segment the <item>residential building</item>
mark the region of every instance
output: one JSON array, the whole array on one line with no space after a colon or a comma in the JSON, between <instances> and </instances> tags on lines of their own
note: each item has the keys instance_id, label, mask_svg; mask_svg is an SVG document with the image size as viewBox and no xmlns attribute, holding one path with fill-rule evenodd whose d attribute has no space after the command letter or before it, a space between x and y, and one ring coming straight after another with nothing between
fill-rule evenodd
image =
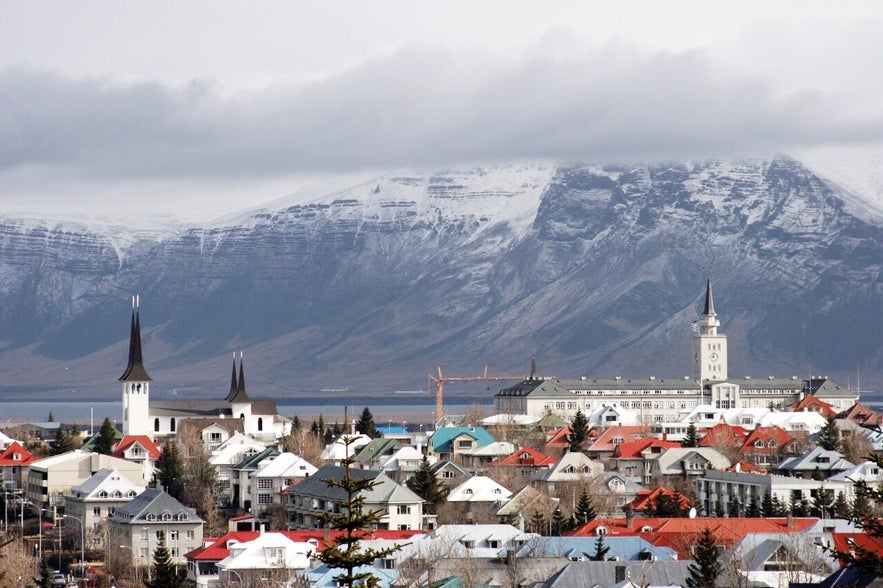
<instances>
[{"instance_id":1,"label":"residential building","mask_svg":"<svg viewBox=\"0 0 883 588\"><path fill-rule=\"evenodd\" d=\"M303 458L290 452L284 452L259 463L258 468L250 475L252 492L251 503L251 512L257 517L264 516L272 505L283 504L285 491L290 487L307 477L315 474L318 469Z\"/></svg>"},{"instance_id":2,"label":"residential building","mask_svg":"<svg viewBox=\"0 0 883 588\"><path fill-rule=\"evenodd\" d=\"M160 448L146 435L126 435L115 445L111 454L114 457L142 465L144 480L147 481L153 480L155 465L161 454Z\"/></svg>"},{"instance_id":3,"label":"residential building","mask_svg":"<svg viewBox=\"0 0 883 588\"><path fill-rule=\"evenodd\" d=\"M465 466L478 470L482 469L488 466L494 466L499 465L499 460L515 451L515 445L506 441L496 441L471 449L462 453L461 460Z\"/></svg>"},{"instance_id":4,"label":"residential building","mask_svg":"<svg viewBox=\"0 0 883 588\"><path fill-rule=\"evenodd\" d=\"M453 488L459 485L473 475L472 471L450 461L436 461L431 467L432 473L442 485L449 488Z\"/></svg>"},{"instance_id":5,"label":"residential building","mask_svg":"<svg viewBox=\"0 0 883 588\"><path fill-rule=\"evenodd\" d=\"M203 522L193 509L185 506L166 492L157 488L148 488L124 506L117 508L109 518L109 544L123 546L132 554L132 566L150 565L153 554L158 545L163 544L168 548L173 562L177 564L186 564L184 555L202 545L203 537Z\"/></svg>"},{"instance_id":6,"label":"residential building","mask_svg":"<svg viewBox=\"0 0 883 588\"><path fill-rule=\"evenodd\" d=\"M228 541L229 556L216 563L220 582L259 583L270 583L274 586L290 587L295 585L298 571L310 568L310 554L316 552L319 542L296 542L280 532L261 532L257 538L244 542Z\"/></svg>"},{"instance_id":7,"label":"residential building","mask_svg":"<svg viewBox=\"0 0 883 588\"><path fill-rule=\"evenodd\" d=\"M827 478L833 475L853 468L855 464L848 461L839 451L827 450L821 447L817 447L804 454L789 458L778 464L775 468L776 473L794 477L813 478L818 480Z\"/></svg>"},{"instance_id":8,"label":"residential building","mask_svg":"<svg viewBox=\"0 0 883 588\"><path fill-rule=\"evenodd\" d=\"M208 462L216 469L219 492L219 497L224 504L235 504L234 498L234 476L233 467L249 457L253 456L266 449L266 443L254 439L237 431L234 435L216 447L212 452Z\"/></svg>"},{"instance_id":9,"label":"residential building","mask_svg":"<svg viewBox=\"0 0 883 588\"><path fill-rule=\"evenodd\" d=\"M252 481L251 474L259 468L260 464L280 454L279 450L275 446L271 446L258 453L251 455L247 452L241 461L230 468L230 478L232 486L232 495L231 504L243 510L250 510L252 497Z\"/></svg>"},{"instance_id":10,"label":"residential building","mask_svg":"<svg viewBox=\"0 0 883 588\"><path fill-rule=\"evenodd\" d=\"M26 449L17 441L11 441L0 453L0 473L2 473L3 488L14 491L22 489L24 485L25 475L28 466L32 463L41 459L34 455Z\"/></svg>"},{"instance_id":11,"label":"residential building","mask_svg":"<svg viewBox=\"0 0 883 588\"><path fill-rule=\"evenodd\" d=\"M535 472L532 479L534 487L542 487L552 496L557 496L564 485L592 480L602 475L604 470L603 465L599 462L590 459L583 452L572 452L568 451L550 466Z\"/></svg>"},{"instance_id":12,"label":"residential building","mask_svg":"<svg viewBox=\"0 0 883 588\"><path fill-rule=\"evenodd\" d=\"M144 486L148 481L144 479L144 468L142 464L106 455L76 450L35 461L27 466L25 494L28 500L45 508L62 504L65 496L73 487L81 484L100 470L105 469L115 470L127 478L135 485Z\"/></svg>"},{"instance_id":13,"label":"residential building","mask_svg":"<svg viewBox=\"0 0 883 588\"><path fill-rule=\"evenodd\" d=\"M497 503L501 505L512 497L512 492L488 477L477 475L469 478L459 485L451 490L447 498L448 502L480 502Z\"/></svg>"},{"instance_id":14,"label":"residential building","mask_svg":"<svg viewBox=\"0 0 883 588\"><path fill-rule=\"evenodd\" d=\"M113 515L117 509L126 505L145 490L145 486L134 483L115 469L101 469L81 484L72 487L70 492L64 496L64 513L78 521L84 527L88 548L99 549L104 546L107 519Z\"/></svg>"},{"instance_id":15,"label":"residential building","mask_svg":"<svg viewBox=\"0 0 883 588\"><path fill-rule=\"evenodd\" d=\"M463 463L462 455L476 448L491 444L495 441L488 431L481 427L464 427L446 426L436 430L429 439L428 454L432 455L441 461L451 461Z\"/></svg>"}]
</instances>

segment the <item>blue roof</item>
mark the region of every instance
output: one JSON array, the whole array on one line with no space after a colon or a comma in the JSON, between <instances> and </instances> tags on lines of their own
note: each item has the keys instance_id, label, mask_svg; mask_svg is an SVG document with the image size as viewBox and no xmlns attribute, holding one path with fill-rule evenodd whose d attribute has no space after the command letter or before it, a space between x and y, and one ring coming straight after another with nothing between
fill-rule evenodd
<instances>
[{"instance_id":1,"label":"blue roof","mask_svg":"<svg viewBox=\"0 0 883 588\"><path fill-rule=\"evenodd\" d=\"M339 568L333 568L324 563L313 569L304 572L304 577L309 581L310 585L316 588L337 588L337 583L334 577L346 572L346 570ZM357 566L353 571L354 574L365 573L371 573L379 582L380 588L389 588L390 584L397 578L398 574L393 570L385 570L372 565Z\"/></svg>"},{"instance_id":2,"label":"blue roof","mask_svg":"<svg viewBox=\"0 0 883 588\"><path fill-rule=\"evenodd\" d=\"M596 550L597 537L590 537L564 536L562 537L549 537L535 545L529 542L522 546L517 553L517 557L528 557L536 555L533 551L540 550L545 556L575 558L592 556ZM677 552L670 548L655 546L644 539L636 536L604 536L603 542L604 546L609 548L608 557L617 556L620 561L632 561L646 559L651 556L660 561L677 560Z\"/></svg>"},{"instance_id":3,"label":"blue roof","mask_svg":"<svg viewBox=\"0 0 883 588\"><path fill-rule=\"evenodd\" d=\"M431 437L430 441L435 452L452 452L452 446L451 445L453 440L461 435L465 434L472 437L476 440L476 447L483 447L495 441L494 437L486 430L482 427L444 427L437 430Z\"/></svg>"}]
</instances>

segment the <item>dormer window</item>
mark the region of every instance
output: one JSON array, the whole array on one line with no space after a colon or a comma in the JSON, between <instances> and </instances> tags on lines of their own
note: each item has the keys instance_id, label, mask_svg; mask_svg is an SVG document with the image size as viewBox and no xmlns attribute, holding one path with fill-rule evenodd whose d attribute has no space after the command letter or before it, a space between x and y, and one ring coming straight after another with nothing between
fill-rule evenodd
<instances>
[{"instance_id":1,"label":"dormer window","mask_svg":"<svg viewBox=\"0 0 883 588\"><path fill-rule=\"evenodd\" d=\"M759 440L755 441L754 446L757 448L763 448L764 446L764 445L763 441L758 439Z\"/></svg>"},{"instance_id":2,"label":"dormer window","mask_svg":"<svg viewBox=\"0 0 883 588\"><path fill-rule=\"evenodd\" d=\"M612 439L611 443L614 444L620 444L624 443L624 438L620 437L616 437Z\"/></svg>"},{"instance_id":3,"label":"dormer window","mask_svg":"<svg viewBox=\"0 0 883 588\"><path fill-rule=\"evenodd\" d=\"M121 498L122 496L122 492L118 490L115 490L112 495L115 498Z\"/></svg>"},{"instance_id":4,"label":"dormer window","mask_svg":"<svg viewBox=\"0 0 883 588\"><path fill-rule=\"evenodd\" d=\"M151 522L156 521L156 515L152 513L150 513L146 515L146 520Z\"/></svg>"},{"instance_id":5,"label":"dormer window","mask_svg":"<svg viewBox=\"0 0 883 588\"><path fill-rule=\"evenodd\" d=\"M102 490L98 493L98 497L101 498L107 498L108 496L108 494L106 490Z\"/></svg>"},{"instance_id":6,"label":"dormer window","mask_svg":"<svg viewBox=\"0 0 883 588\"><path fill-rule=\"evenodd\" d=\"M179 521L186 521L188 518L187 514L183 512L182 512L178 514L177 519Z\"/></svg>"},{"instance_id":7,"label":"dormer window","mask_svg":"<svg viewBox=\"0 0 883 588\"><path fill-rule=\"evenodd\" d=\"M172 520L172 517L170 513L163 513L162 516L162 521L168 521Z\"/></svg>"}]
</instances>

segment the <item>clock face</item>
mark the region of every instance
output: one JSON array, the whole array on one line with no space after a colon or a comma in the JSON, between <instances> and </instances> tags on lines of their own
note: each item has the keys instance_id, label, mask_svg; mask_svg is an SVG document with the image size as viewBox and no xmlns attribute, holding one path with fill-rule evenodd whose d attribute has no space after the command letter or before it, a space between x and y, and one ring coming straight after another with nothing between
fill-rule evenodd
<instances>
[{"instance_id":1,"label":"clock face","mask_svg":"<svg viewBox=\"0 0 883 588\"><path fill-rule=\"evenodd\" d=\"M713 352L709 357L710 361L715 362L717 362L719 358L717 353L715 353Z\"/></svg>"}]
</instances>

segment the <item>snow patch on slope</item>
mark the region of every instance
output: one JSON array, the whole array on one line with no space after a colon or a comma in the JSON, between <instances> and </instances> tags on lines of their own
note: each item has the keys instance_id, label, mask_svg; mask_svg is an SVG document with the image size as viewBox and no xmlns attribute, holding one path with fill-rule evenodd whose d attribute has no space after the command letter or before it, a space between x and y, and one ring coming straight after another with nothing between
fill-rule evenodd
<instances>
[{"instance_id":1,"label":"snow patch on slope","mask_svg":"<svg viewBox=\"0 0 883 588\"><path fill-rule=\"evenodd\" d=\"M841 195L849 212L857 217L870 222L883 223L883 144L870 147L860 147L817 149L794 152L794 157L813 171L841 189Z\"/></svg>"}]
</instances>

